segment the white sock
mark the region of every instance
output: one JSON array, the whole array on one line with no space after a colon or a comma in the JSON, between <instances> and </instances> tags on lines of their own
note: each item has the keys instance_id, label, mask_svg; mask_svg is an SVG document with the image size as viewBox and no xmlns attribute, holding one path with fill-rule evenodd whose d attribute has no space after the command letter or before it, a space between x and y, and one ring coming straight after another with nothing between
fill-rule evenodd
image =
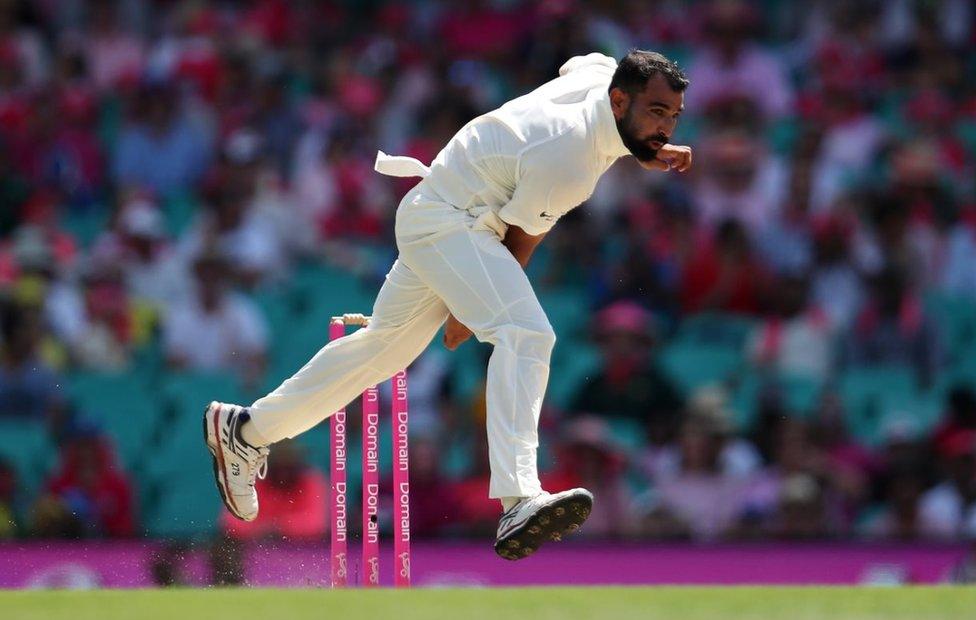
<instances>
[{"instance_id":1,"label":"white sock","mask_svg":"<svg viewBox=\"0 0 976 620\"><path fill-rule=\"evenodd\" d=\"M246 443L255 448L267 446L270 442L265 439L259 432L251 420L248 420L241 425L240 430L240 436Z\"/></svg>"},{"instance_id":2,"label":"white sock","mask_svg":"<svg viewBox=\"0 0 976 620\"><path fill-rule=\"evenodd\" d=\"M500 499L504 512L506 512L516 505L520 501L524 498L521 497L505 497Z\"/></svg>"}]
</instances>

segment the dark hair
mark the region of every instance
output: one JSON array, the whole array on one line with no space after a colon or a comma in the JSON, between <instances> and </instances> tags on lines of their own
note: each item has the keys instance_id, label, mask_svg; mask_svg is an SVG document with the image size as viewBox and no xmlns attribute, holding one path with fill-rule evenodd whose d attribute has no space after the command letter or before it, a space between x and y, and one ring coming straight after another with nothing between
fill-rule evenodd
<instances>
[{"instance_id":1,"label":"dark hair","mask_svg":"<svg viewBox=\"0 0 976 620\"><path fill-rule=\"evenodd\" d=\"M618 87L628 94L633 95L643 90L648 80L656 74L662 75L667 81L671 89L677 92L682 92L689 86L689 81L677 64L667 58L660 53L635 49L630 51L619 63L611 81L609 90Z\"/></svg>"}]
</instances>

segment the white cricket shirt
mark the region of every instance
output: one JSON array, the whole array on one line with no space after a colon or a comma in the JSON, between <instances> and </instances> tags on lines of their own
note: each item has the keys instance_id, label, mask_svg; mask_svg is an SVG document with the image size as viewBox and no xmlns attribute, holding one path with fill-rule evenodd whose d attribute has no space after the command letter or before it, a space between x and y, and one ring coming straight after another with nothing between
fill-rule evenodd
<instances>
[{"instance_id":1,"label":"white cricket shirt","mask_svg":"<svg viewBox=\"0 0 976 620\"><path fill-rule=\"evenodd\" d=\"M617 130L607 90L616 66L616 60L597 53L572 58L560 68L559 77L469 122L452 138L428 168L415 159L377 154L376 170L386 175L426 177L401 201L401 209L411 210L409 217L398 217L397 237L417 237L432 233L452 220L437 203L471 215L503 238L508 224L517 225L533 236L547 232L560 217L590 197L601 175L620 157L629 154Z\"/></svg>"}]
</instances>

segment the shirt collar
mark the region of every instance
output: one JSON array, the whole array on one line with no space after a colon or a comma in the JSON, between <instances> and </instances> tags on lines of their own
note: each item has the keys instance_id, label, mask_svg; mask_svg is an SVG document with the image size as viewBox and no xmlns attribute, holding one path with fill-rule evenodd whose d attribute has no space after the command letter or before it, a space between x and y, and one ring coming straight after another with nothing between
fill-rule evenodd
<instances>
[{"instance_id":1,"label":"shirt collar","mask_svg":"<svg viewBox=\"0 0 976 620\"><path fill-rule=\"evenodd\" d=\"M612 158L617 158L631 154L623 142L617 129L616 122L611 106L609 93L605 88L593 103L594 117L594 125L596 133L596 143L598 151L605 156Z\"/></svg>"}]
</instances>

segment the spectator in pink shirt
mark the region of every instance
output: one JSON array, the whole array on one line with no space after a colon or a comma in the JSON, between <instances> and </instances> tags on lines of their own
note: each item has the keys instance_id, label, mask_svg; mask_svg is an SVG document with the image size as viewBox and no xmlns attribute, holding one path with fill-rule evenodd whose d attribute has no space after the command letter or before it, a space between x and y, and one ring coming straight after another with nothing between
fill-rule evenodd
<instances>
[{"instance_id":1,"label":"spectator in pink shirt","mask_svg":"<svg viewBox=\"0 0 976 620\"><path fill-rule=\"evenodd\" d=\"M661 468L653 480L657 496L658 519L675 519L687 527L693 538L708 540L720 538L733 528L747 510L749 477L736 473L734 467L724 466L723 459L731 428L730 422L720 405L702 408L687 419L679 436L679 457L675 468Z\"/></svg>"},{"instance_id":2,"label":"spectator in pink shirt","mask_svg":"<svg viewBox=\"0 0 976 620\"><path fill-rule=\"evenodd\" d=\"M690 110L703 110L714 100L736 94L753 98L766 118L777 118L790 114L793 101L793 91L776 56L764 50L749 40L757 28L758 16L752 6L740 0L718 0L711 3L706 12L704 28L708 46L689 67L689 78L695 88L689 90L685 103Z\"/></svg>"},{"instance_id":3,"label":"spectator in pink shirt","mask_svg":"<svg viewBox=\"0 0 976 620\"><path fill-rule=\"evenodd\" d=\"M129 32L120 27L117 11L111 2L95 2L91 8L92 12L91 22L92 32L86 37L84 50L94 84L101 90L107 90L139 75L145 62L145 53L144 42Z\"/></svg>"}]
</instances>

